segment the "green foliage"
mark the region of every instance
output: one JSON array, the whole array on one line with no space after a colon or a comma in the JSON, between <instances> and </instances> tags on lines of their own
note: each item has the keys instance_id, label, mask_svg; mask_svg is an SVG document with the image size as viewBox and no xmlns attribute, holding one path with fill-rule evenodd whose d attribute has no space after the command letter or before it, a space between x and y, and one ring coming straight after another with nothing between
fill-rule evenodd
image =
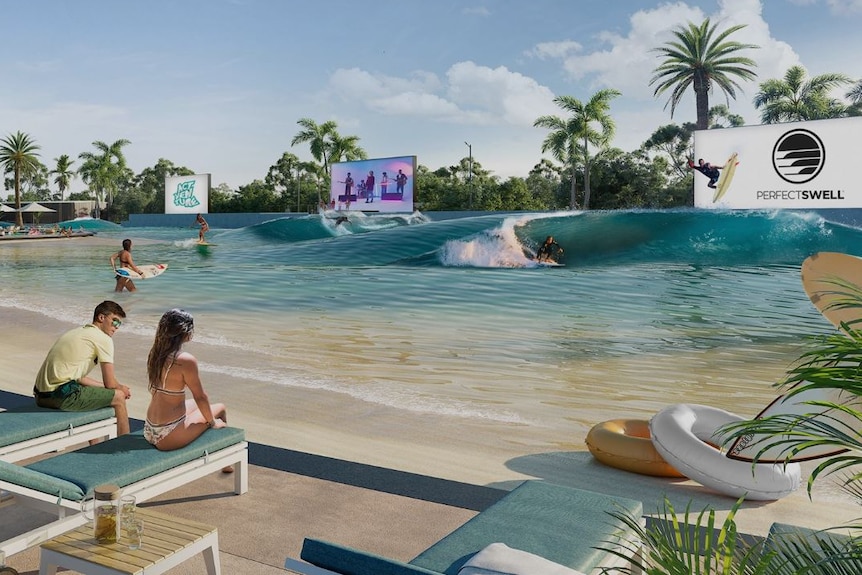
<instances>
[{"instance_id":1,"label":"green foliage","mask_svg":"<svg viewBox=\"0 0 862 575\"><path fill-rule=\"evenodd\" d=\"M830 96L833 89L850 84L851 80L843 74L827 73L808 79L805 68L797 65L789 68L782 79L770 79L760 84L760 89L753 101L756 108L762 108L761 121L765 124L834 118L846 116L848 108L844 103ZM852 89L847 97L854 98Z\"/></svg>"},{"instance_id":2,"label":"green foliage","mask_svg":"<svg viewBox=\"0 0 862 575\"><path fill-rule=\"evenodd\" d=\"M733 26L720 33L707 17L699 26L691 22L674 30L675 39L654 50L663 58L649 84L656 85L654 96L658 97L669 90L671 94L664 108L670 105L671 117L689 87L695 92L697 115L697 129L708 128L709 94L716 85L725 95L728 102L730 98L736 98L736 90L741 89L735 78L750 80L756 77L754 70L755 61L738 53L745 50L759 48L754 45L728 40L729 36L742 29L745 25Z\"/></svg>"},{"instance_id":3,"label":"green foliage","mask_svg":"<svg viewBox=\"0 0 862 575\"><path fill-rule=\"evenodd\" d=\"M705 508L694 518L689 505L680 519L667 498L647 527L641 525L642 518L619 512L609 514L623 522L635 535L621 544L609 540L603 550L624 560L625 566L602 569L603 574L643 575L857 575L862 572L862 553L859 539L845 536L831 536L825 531L807 535L802 532L790 532L771 539L768 546L762 541L741 537L737 530L735 519L743 501L741 497L733 506L717 530L714 509Z\"/></svg>"},{"instance_id":4,"label":"green foliage","mask_svg":"<svg viewBox=\"0 0 862 575\"><path fill-rule=\"evenodd\" d=\"M130 144L130 140L120 139L110 144L100 141L92 142L98 153L84 152L78 155L82 163L77 172L93 193L97 202L107 198L109 209L113 201L114 194L132 178L133 172L127 167L122 148Z\"/></svg>"},{"instance_id":5,"label":"green foliage","mask_svg":"<svg viewBox=\"0 0 862 575\"><path fill-rule=\"evenodd\" d=\"M39 163L38 159L40 146L33 141L28 134L19 131L0 140L0 165L4 166L6 170L11 170L14 175L13 184L14 188L16 209L21 209L21 180L23 175L37 171ZM16 222L19 227L23 225L22 212L16 213Z\"/></svg>"},{"instance_id":6,"label":"green foliage","mask_svg":"<svg viewBox=\"0 0 862 575\"><path fill-rule=\"evenodd\" d=\"M541 116L534 121L534 127L546 128L551 131L542 143L542 152L551 152L554 158L570 168L571 180L571 208L576 206L576 170L579 163L584 169L584 196L583 209L589 209L591 192L590 181L590 145L600 152L609 146L615 131L615 125L609 113L610 101L622 93L613 89L604 89L597 92L585 104L572 96L558 96L553 101L570 115L565 119L550 115Z\"/></svg>"}]
</instances>

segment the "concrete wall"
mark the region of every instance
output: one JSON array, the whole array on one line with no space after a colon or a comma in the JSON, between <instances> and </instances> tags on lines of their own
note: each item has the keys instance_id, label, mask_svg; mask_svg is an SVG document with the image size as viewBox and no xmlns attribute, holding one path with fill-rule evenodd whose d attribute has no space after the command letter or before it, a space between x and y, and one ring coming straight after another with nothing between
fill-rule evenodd
<instances>
[{"instance_id":1,"label":"concrete wall","mask_svg":"<svg viewBox=\"0 0 862 575\"><path fill-rule=\"evenodd\" d=\"M203 215L211 228L232 229L246 227L274 219L304 217L309 214L292 212L276 212L272 213L211 213ZM122 223L123 226L132 227L172 227L176 228L191 227L198 227L195 223L195 215L183 214L130 214L129 220ZM470 211L450 211L448 212L431 212L423 214L435 221L484 215L490 212ZM506 212L493 212L498 215Z\"/></svg>"}]
</instances>

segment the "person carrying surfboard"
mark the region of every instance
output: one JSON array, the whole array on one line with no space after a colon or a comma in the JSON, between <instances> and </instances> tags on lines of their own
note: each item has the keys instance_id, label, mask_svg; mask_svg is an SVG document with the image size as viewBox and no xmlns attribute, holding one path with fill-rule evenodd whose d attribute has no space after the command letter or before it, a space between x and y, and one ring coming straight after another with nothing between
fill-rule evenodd
<instances>
[{"instance_id":1,"label":"person carrying surfboard","mask_svg":"<svg viewBox=\"0 0 862 575\"><path fill-rule=\"evenodd\" d=\"M702 158L698 160L698 164L696 166L691 158L688 161L689 168L699 171L709 179L708 187L712 188L716 188L716 183L720 176L721 166L716 166L704 161Z\"/></svg>"},{"instance_id":2,"label":"person carrying surfboard","mask_svg":"<svg viewBox=\"0 0 862 575\"><path fill-rule=\"evenodd\" d=\"M110 257L110 262L115 274L116 283L115 288L115 292L121 292L125 289L130 292L136 291L136 287L130 278L116 273L118 268L117 263L119 263L119 267L123 267L131 269L142 276L143 274L142 270L135 265L131 254L132 242L129 238L122 241L122 249Z\"/></svg>"}]
</instances>

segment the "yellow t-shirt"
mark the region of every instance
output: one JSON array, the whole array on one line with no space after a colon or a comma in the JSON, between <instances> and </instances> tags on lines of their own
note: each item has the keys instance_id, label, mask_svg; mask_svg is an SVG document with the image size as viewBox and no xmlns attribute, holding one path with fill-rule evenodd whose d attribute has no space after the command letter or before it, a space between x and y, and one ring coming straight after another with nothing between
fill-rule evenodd
<instances>
[{"instance_id":1,"label":"yellow t-shirt","mask_svg":"<svg viewBox=\"0 0 862 575\"><path fill-rule=\"evenodd\" d=\"M35 385L37 390L43 392L51 392L61 385L74 380L78 380L87 375L99 362L106 363L113 363L114 347L112 338L92 323L81 327L70 330L61 336L54 344L50 350L37 375Z\"/></svg>"}]
</instances>

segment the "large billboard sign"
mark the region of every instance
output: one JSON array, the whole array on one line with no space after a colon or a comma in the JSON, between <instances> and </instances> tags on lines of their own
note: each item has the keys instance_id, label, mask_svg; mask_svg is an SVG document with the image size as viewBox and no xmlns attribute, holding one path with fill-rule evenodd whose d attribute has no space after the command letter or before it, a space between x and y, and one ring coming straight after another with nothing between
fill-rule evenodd
<instances>
[{"instance_id":1,"label":"large billboard sign","mask_svg":"<svg viewBox=\"0 0 862 575\"><path fill-rule=\"evenodd\" d=\"M210 184L210 174L197 174L189 176L173 176L165 178L165 214L189 214L208 213Z\"/></svg>"},{"instance_id":2,"label":"large billboard sign","mask_svg":"<svg viewBox=\"0 0 862 575\"><path fill-rule=\"evenodd\" d=\"M862 117L836 119L705 130L694 132L695 157L690 165L695 172L695 207L731 209L821 208L862 208L862 184L855 176L855 163L859 161L862 150L858 134L862 132Z\"/></svg>"},{"instance_id":3,"label":"large billboard sign","mask_svg":"<svg viewBox=\"0 0 862 575\"><path fill-rule=\"evenodd\" d=\"M414 209L414 187L416 168L416 155L335 163L331 165L330 209L388 213L412 213Z\"/></svg>"}]
</instances>

